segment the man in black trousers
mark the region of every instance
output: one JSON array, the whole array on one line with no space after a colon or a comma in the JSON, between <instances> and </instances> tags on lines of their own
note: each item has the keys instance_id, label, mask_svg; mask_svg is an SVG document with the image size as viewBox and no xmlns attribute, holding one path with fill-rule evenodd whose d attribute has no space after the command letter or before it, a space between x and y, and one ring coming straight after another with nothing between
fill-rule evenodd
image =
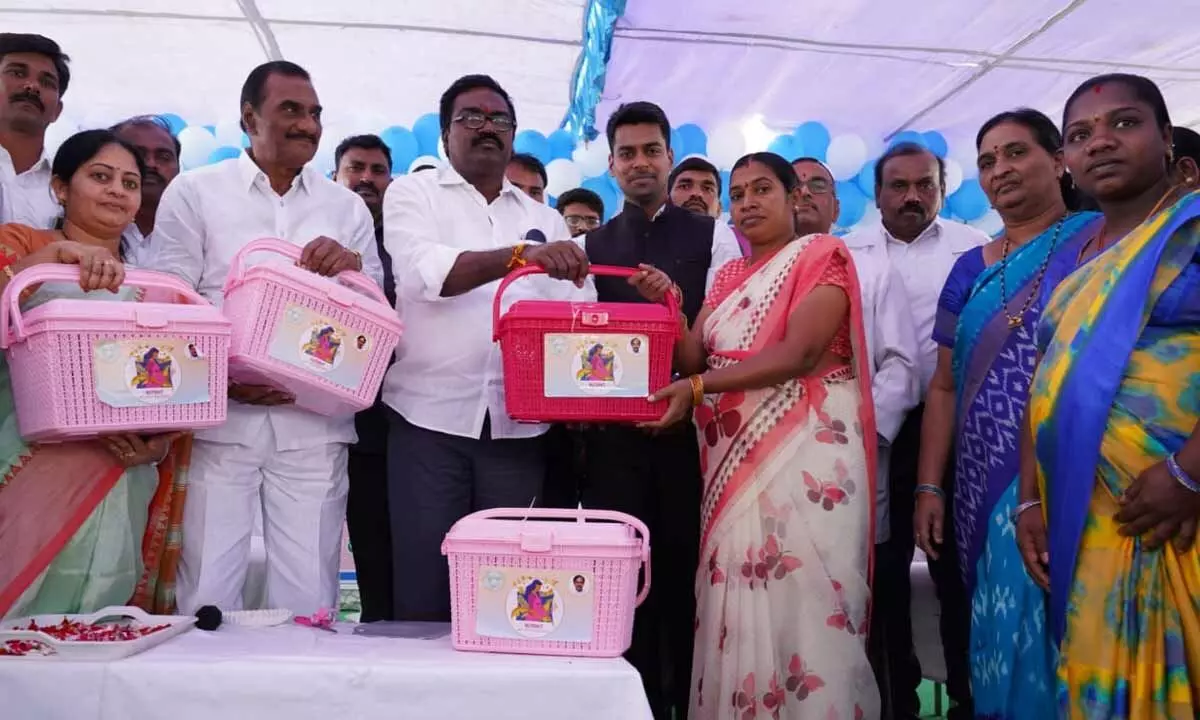
<instances>
[{"instance_id":1,"label":"man in black trousers","mask_svg":"<svg viewBox=\"0 0 1200 720\"><path fill-rule=\"evenodd\" d=\"M582 494L584 507L621 511L641 519L650 528L653 578L649 596L635 615L633 645L625 656L641 673L655 719L685 718L688 706L696 604L693 588L699 553L701 478L696 430L690 422L655 435L630 426L591 427L585 433L587 482ZM668 203L667 180L673 165L669 122L661 109L652 103L638 102L621 106L608 121L607 134L611 150L610 169L627 199L623 211L610 222L586 236L589 263L633 267L646 263L665 272L682 292L682 307L690 322L696 318L716 268L742 255L732 232L723 224ZM600 302L644 302L638 291L623 278L597 277L594 282Z\"/></svg>"}]
</instances>

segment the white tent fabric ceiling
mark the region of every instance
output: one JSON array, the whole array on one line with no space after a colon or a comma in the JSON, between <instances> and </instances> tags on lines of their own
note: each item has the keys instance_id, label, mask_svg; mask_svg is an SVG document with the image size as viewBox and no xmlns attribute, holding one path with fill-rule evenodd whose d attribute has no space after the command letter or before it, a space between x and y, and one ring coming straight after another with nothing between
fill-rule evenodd
<instances>
[{"instance_id":1,"label":"white tent fabric ceiling","mask_svg":"<svg viewBox=\"0 0 1200 720\"><path fill-rule=\"evenodd\" d=\"M942 131L953 147L972 138L980 122L998 110L1029 104L1058 117L1066 94L1086 76L1120 69L1145 74L1160 82L1177 124L1200 127L1200 0L1009 0L931 0L920 5L862 0L759 0L734 4L722 0L629 0L618 22L595 126L599 128L618 103L638 99L659 100L675 123L696 122L704 128L759 115L766 127L786 132L805 120L820 120L834 132L855 132L875 143L903 129ZM571 101L571 78L582 48L586 0L397 0L374 2L307 0L0 0L0 27L7 31L36 32L55 38L74 59L65 123L91 127L136 114L173 111L191 124L214 125L235 120L239 87L250 67L277 56L299 62L313 73L331 133L380 130L390 125L406 125L435 108L440 93L457 76L471 72L491 73L513 94L522 126L548 133L560 125Z\"/></svg>"}]
</instances>

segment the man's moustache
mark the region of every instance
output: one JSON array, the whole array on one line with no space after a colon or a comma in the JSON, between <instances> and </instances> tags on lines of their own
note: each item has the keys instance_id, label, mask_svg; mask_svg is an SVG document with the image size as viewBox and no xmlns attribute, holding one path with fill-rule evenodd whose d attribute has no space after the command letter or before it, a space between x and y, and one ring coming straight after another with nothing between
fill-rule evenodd
<instances>
[{"instance_id":1,"label":"man's moustache","mask_svg":"<svg viewBox=\"0 0 1200 720\"><path fill-rule=\"evenodd\" d=\"M26 101L33 104L41 110L45 111L45 106L38 95L34 93L26 91L22 91L11 96L10 101L11 104L15 104L19 102Z\"/></svg>"}]
</instances>

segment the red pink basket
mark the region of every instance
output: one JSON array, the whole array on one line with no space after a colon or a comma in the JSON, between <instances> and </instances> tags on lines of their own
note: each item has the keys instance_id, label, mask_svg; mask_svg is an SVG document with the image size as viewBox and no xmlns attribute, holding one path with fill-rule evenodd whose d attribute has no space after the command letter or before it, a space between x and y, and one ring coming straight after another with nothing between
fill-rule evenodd
<instances>
[{"instance_id":1,"label":"red pink basket","mask_svg":"<svg viewBox=\"0 0 1200 720\"><path fill-rule=\"evenodd\" d=\"M577 303L561 301L520 300L501 317L501 295L515 280L545 271L532 265L505 276L493 302L494 339L501 343L506 405L510 417L520 422L645 422L659 419L666 410L666 402L647 403L646 396L670 383L674 345L680 330L678 305L673 295L667 292L662 304L622 303ZM592 265L591 274L630 278L637 271L630 268Z\"/></svg>"},{"instance_id":2,"label":"red pink basket","mask_svg":"<svg viewBox=\"0 0 1200 720\"><path fill-rule=\"evenodd\" d=\"M18 273L7 285L0 300L0 348L6 349L19 431L26 442L57 442L117 433L149 433L210 428L225 422L227 406L227 363L231 326L221 313L187 285L170 276L153 272L128 270L125 285L161 292L174 302L125 302L78 298L56 298L22 313L19 304L20 294L32 285L49 282L79 284L79 268L73 265L39 264Z\"/></svg>"},{"instance_id":3,"label":"red pink basket","mask_svg":"<svg viewBox=\"0 0 1200 720\"><path fill-rule=\"evenodd\" d=\"M396 314L375 282L361 272L343 272L334 280L292 265L267 264L246 268L246 258L254 252L273 252L298 262L302 249L279 239L264 238L249 243L235 255L225 285L223 310L233 323L229 365L230 378L239 383L271 386L294 394L296 406L322 415L339 416L358 412L373 405L403 328Z\"/></svg>"}]
</instances>

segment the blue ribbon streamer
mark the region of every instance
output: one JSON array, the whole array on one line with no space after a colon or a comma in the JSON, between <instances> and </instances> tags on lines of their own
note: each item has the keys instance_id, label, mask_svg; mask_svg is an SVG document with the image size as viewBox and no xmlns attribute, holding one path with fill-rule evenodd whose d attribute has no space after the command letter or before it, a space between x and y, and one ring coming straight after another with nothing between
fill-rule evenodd
<instances>
[{"instance_id":1,"label":"blue ribbon streamer","mask_svg":"<svg viewBox=\"0 0 1200 720\"><path fill-rule=\"evenodd\" d=\"M596 138L599 134L594 126L596 109L605 85L607 64L610 58L613 37L617 21L624 13L627 0L589 0L583 15L583 29L582 50L571 80L571 101L561 127L579 138L590 141Z\"/></svg>"}]
</instances>

